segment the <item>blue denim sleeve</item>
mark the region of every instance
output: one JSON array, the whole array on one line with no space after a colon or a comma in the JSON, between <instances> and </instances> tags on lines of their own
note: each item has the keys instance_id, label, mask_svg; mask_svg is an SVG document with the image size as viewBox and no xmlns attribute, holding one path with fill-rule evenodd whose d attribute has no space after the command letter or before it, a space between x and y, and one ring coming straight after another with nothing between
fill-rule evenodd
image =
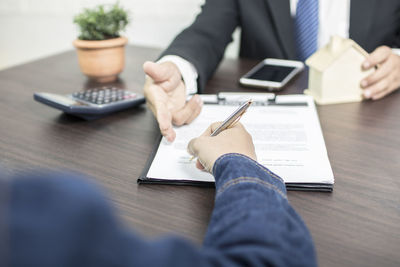
<instances>
[{"instance_id":1,"label":"blue denim sleeve","mask_svg":"<svg viewBox=\"0 0 400 267\"><path fill-rule=\"evenodd\" d=\"M97 266L175 266L264 266L268 265L281 266L315 266L316 262L312 240L303 222L287 201L285 187L281 179L249 158L236 154L229 154L219 158L214 167L217 191L214 209L203 246L199 247L179 237L171 236L154 241L147 241L122 225L100 189L75 175L58 173L38 173L13 179L10 188L10 202L6 218L9 226L9 259L10 266Z\"/></svg>"},{"instance_id":2,"label":"blue denim sleeve","mask_svg":"<svg viewBox=\"0 0 400 267\"><path fill-rule=\"evenodd\" d=\"M285 184L281 178L266 168L249 158L239 154L226 154L216 161L213 171L216 182L216 196L214 209L204 242L204 248L216 250L225 257L215 258L219 261L233 262L238 265L249 266L316 266L316 257L312 239L308 230L301 218L293 209L287 199Z\"/></svg>"}]
</instances>

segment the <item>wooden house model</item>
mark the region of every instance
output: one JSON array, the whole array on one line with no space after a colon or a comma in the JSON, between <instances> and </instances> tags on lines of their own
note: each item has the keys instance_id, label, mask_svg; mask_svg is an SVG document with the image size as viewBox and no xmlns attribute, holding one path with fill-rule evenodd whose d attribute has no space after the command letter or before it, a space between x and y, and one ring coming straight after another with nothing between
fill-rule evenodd
<instances>
[{"instance_id":1,"label":"wooden house model","mask_svg":"<svg viewBox=\"0 0 400 267\"><path fill-rule=\"evenodd\" d=\"M362 79L371 74L374 70L363 71L362 64L368 55L368 53L352 40L343 38L338 36L333 36L329 44L320 49L307 59L306 63L309 67L309 83L308 88L305 93L313 96L315 100L318 104L329 104L351 102L361 101L363 99L362 94L362 90L360 84Z\"/></svg>"}]
</instances>

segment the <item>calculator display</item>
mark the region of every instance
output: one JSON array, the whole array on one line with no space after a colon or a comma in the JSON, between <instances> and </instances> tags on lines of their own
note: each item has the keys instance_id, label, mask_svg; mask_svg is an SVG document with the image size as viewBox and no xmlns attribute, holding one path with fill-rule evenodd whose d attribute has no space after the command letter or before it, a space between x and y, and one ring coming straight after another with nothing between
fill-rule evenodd
<instances>
[{"instance_id":1,"label":"calculator display","mask_svg":"<svg viewBox=\"0 0 400 267\"><path fill-rule=\"evenodd\" d=\"M66 106L77 105L81 104L79 103L75 100L63 95L60 95L48 93L42 93L42 95L48 99Z\"/></svg>"}]
</instances>

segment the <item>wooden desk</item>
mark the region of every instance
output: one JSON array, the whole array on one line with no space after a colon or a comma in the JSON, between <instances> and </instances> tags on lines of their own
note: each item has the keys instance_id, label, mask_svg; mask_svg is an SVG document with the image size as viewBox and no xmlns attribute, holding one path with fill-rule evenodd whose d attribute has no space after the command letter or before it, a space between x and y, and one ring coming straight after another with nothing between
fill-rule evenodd
<instances>
[{"instance_id":1,"label":"wooden desk","mask_svg":"<svg viewBox=\"0 0 400 267\"><path fill-rule=\"evenodd\" d=\"M72 169L92 176L108 190L109 196L119 209L125 221L147 237L174 232L201 243L213 205L214 189L185 186L175 186L137 185L136 180L144 167L158 133L158 128L150 111L144 107L121 112L102 119L88 122L61 113L34 101L32 96L35 91L66 93L92 86L80 72L75 51L65 53L6 70L0 72L0 164L10 170L41 168L60 169ZM320 266L400 266L400 93L396 93L380 101L317 107L329 155L336 181L333 193L288 192L292 204L305 220L315 241ZM160 50L138 47L127 47L127 65L117 85L141 92L144 79L141 66L145 60L156 58ZM233 91L244 90L237 85L237 78L258 62L245 60L226 60L209 83L206 92L212 93L222 90ZM306 87L307 77L303 74L290 83L283 93L299 93Z\"/></svg>"}]
</instances>

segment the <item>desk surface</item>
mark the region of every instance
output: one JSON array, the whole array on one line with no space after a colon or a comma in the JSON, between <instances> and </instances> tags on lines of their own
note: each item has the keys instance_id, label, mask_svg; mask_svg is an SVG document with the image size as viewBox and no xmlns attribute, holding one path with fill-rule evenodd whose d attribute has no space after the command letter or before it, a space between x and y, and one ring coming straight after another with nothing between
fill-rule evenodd
<instances>
[{"instance_id":1,"label":"desk surface","mask_svg":"<svg viewBox=\"0 0 400 267\"><path fill-rule=\"evenodd\" d=\"M180 234L200 244L205 232L213 205L214 189L185 186L137 185L136 180L144 167L158 134L158 127L150 111L144 107L121 112L102 119L88 122L66 115L33 101L33 92L40 91L66 93L93 86L80 72L75 52L71 51L0 72L0 164L9 171L42 167L54 169L72 169L92 176L108 190L109 196L119 209L125 221L147 237L173 232ZM315 241L320 266L399 266L400 260L400 93L396 93L380 101L324 106L317 107L329 156L335 177L334 193L300 192L288 192L289 200L306 222ZM141 66L145 60L156 58L160 50L141 47L127 47L126 68L117 84L141 93L144 77ZM248 90L239 87L237 79L258 62L249 60L225 60L207 87L206 92ZM304 72L286 87L283 93L301 93L308 81Z\"/></svg>"}]
</instances>

